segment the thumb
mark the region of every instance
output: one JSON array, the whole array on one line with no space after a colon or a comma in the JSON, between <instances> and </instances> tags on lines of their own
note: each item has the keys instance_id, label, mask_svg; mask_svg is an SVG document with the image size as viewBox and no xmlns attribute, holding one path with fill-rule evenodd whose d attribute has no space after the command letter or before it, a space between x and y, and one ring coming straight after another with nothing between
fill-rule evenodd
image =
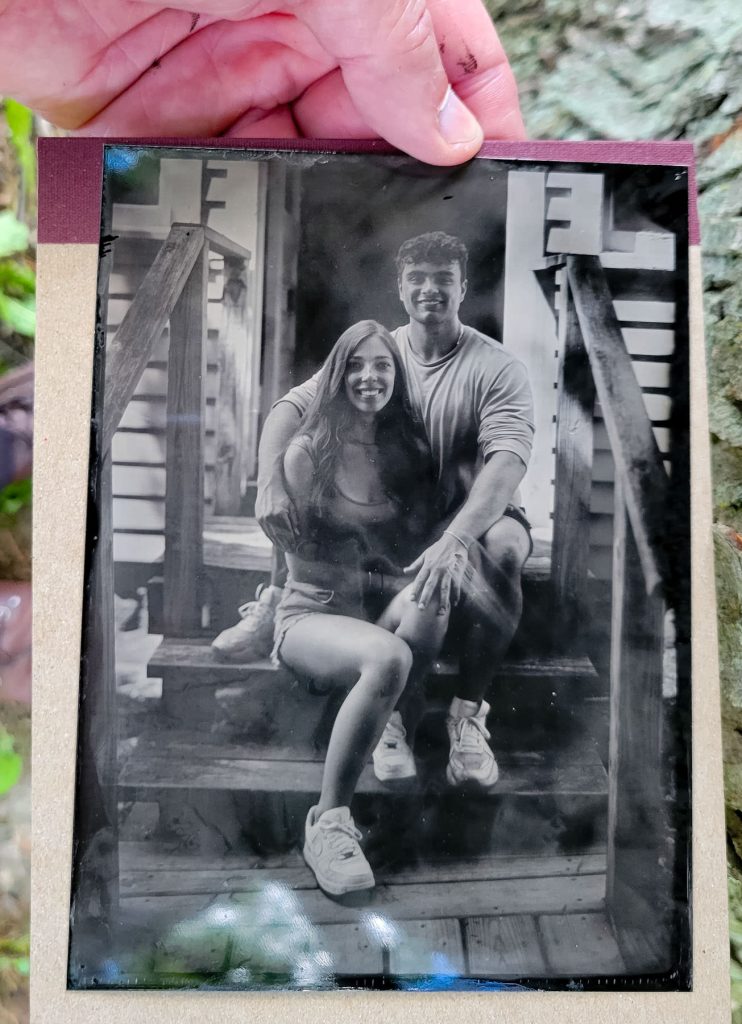
<instances>
[{"instance_id":1,"label":"thumb","mask_svg":"<svg viewBox=\"0 0 742 1024\"><path fill-rule=\"evenodd\" d=\"M442 63L426 0L309 0L296 8L296 15L306 22L321 44L338 63L348 92L358 112L372 131L418 159L438 165L454 165L473 157L483 142L483 132L477 120L452 89Z\"/></svg>"},{"instance_id":2,"label":"thumb","mask_svg":"<svg viewBox=\"0 0 742 1024\"><path fill-rule=\"evenodd\" d=\"M412 563L408 566L403 568L403 573L408 574L416 573L421 567L423 563L424 557L424 552Z\"/></svg>"}]
</instances>

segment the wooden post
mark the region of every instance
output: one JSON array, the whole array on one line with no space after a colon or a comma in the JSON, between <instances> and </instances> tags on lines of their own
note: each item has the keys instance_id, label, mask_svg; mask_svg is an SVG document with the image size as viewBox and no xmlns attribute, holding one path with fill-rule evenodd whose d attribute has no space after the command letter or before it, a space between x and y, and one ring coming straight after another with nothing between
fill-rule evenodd
<instances>
[{"instance_id":1,"label":"wooden post","mask_svg":"<svg viewBox=\"0 0 742 1024\"><path fill-rule=\"evenodd\" d=\"M566 276L562 270L560 328L563 338L560 354L557 401L554 521L554 534L552 552L552 579L557 600L559 623L569 641L586 607L586 594L590 540L589 523L593 452L593 416L595 389L588 356Z\"/></svg>"},{"instance_id":2,"label":"wooden post","mask_svg":"<svg viewBox=\"0 0 742 1024\"><path fill-rule=\"evenodd\" d=\"M217 401L217 448L215 472L215 515L237 516L241 509L243 466L243 451L246 415L245 405L244 350L248 342L247 303L247 285L248 265L246 260L234 257L224 257L224 293L223 298L225 318L224 327L219 340L219 389Z\"/></svg>"},{"instance_id":3,"label":"wooden post","mask_svg":"<svg viewBox=\"0 0 742 1024\"><path fill-rule=\"evenodd\" d=\"M101 459L98 478L97 535L90 573L90 587L87 600L85 638L87 652L83 667L82 692L79 742L86 770L79 779L76 795L72 920L69 969L72 976L91 978L95 977L117 924L119 891L118 850L117 752L115 659L111 449Z\"/></svg>"},{"instance_id":4,"label":"wooden post","mask_svg":"<svg viewBox=\"0 0 742 1024\"><path fill-rule=\"evenodd\" d=\"M268 200L266 236L266 269L264 307L263 356L261 410L263 423L273 403L291 386L290 375L296 338L296 289L297 285L300 208L300 181L297 169L276 162L269 164Z\"/></svg>"},{"instance_id":5,"label":"wooden post","mask_svg":"<svg viewBox=\"0 0 742 1024\"><path fill-rule=\"evenodd\" d=\"M94 369L96 391L104 400L94 411L96 429L91 440L91 482L95 480L96 506L88 512L87 530L96 536L88 567L89 583L84 606L84 644L87 650L81 666L81 694L79 720L80 773L75 796L75 853L73 867L70 943L68 968L70 976L94 977L106 953L111 933L117 926L119 895L115 641L111 448L103 443L103 428L113 385L105 345L106 317L99 317L96 327L96 349L100 357ZM105 309L113 256L111 249L102 256L98 282L99 309ZM103 234L111 235L111 201L104 204Z\"/></svg>"},{"instance_id":6,"label":"wooden post","mask_svg":"<svg viewBox=\"0 0 742 1024\"><path fill-rule=\"evenodd\" d=\"M204 244L170 318L170 342L168 367L166 458L165 549L163 573L164 585L164 626L166 635L172 637L197 635L201 628L201 580L203 569L204 465L204 427L206 360L206 326L208 271L208 248Z\"/></svg>"},{"instance_id":7,"label":"wooden post","mask_svg":"<svg viewBox=\"0 0 742 1024\"><path fill-rule=\"evenodd\" d=\"M579 322L588 352L597 395L600 402L616 468L616 475L621 476L624 483L623 501L630 517L632 533L637 545L647 594L662 588L665 574L664 555L667 479L637 377L618 322L604 272L597 256L569 256L567 261L568 277Z\"/></svg>"},{"instance_id":8,"label":"wooden post","mask_svg":"<svg viewBox=\"0 0 742 1024\"><path fill-rule=\"evenodd\" d=\"M637 972L666 969L669 965L669 923L672 913L672 871L663 867L668 822L663 798L662 745L663 699L662 695L664 606L660 596L647 593L638 550L630 526L622 484L617 478L614 535L612 637L611 642L608 846L606 901L628 969Z\"/></svg>"}]
</instances>

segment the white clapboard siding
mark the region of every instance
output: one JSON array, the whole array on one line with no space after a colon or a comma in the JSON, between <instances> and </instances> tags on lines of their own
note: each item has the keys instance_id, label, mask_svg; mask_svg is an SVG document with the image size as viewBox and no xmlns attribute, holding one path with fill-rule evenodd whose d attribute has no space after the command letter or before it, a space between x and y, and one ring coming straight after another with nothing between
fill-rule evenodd
<instances>
[{"instance_id":1,"label":"white clapboard siding","mask_svg":"<svg viewBox=\"0 0 742 1024\"><path fill-rule=\"evenodd\" d=\"M166 472L164 467L154 466L127 466L119 464L114 464L112 470L112 488L114 497L143 497L164 498L166 486Z\"/></svg>"},{"instance_id":2,"label":"white clapboard siding","mask_svg":"<svg viewBox=\"0 0 742 1024\"><path fill-rule=\"evenodd\" d=\"M114 562L135 562L145 564L153 564L163 559L164 552L164 536L161 532L150 534L132 534L124 532L114 532L113 543L113 554Z\"/></svg>"},{"instance_id":3,"label":"white clapboard siding","mask_svg":"<svg viewBox=\"0 0 742 1024\"><path fill-rule=\"evenodd\" d=\"M627 327L621 330L631 357L640 356L671 357L674 350L675 338L675 330L664 328L636 327Z\"/></svg>"},{"instance_id":4,"label":"white clapboard siding","mask_svg":"<svg viewBox=\"0 0 742 1024\"><path fill-rule=\"evenodd\" d=\"M163 364L167 362L169 346L169 328L166 326L161 335L154 344L150 358L150 362ZM219 331L211 330L207 335L207 362L210 369L216 369L219 351ZM110 325L106 335L109 340L115 335L116 327Z\"/></svg>"},{"instance_id":5,"label":"white clapboard siding","mask_svg":"<svg viewBox=\"0 0 742 1024\"><path fill-rule=\"evenodd\" d=\"M113 493L115 497L151 497L156 499L165 497L166 491L166 468L162 466L138 465L131 466L119 464L113 466ZM206 466L204 480L204 493L207 501L213 500L215 485L215 474L213 466Z\"/></svg>"},{"instance_id":6,"label":"white clapboard siding","mask_svg":"<svg viewBox=\"0 0 742 1024\"><path fill-rule=\"evenodd\" d=\"M162 534L166 485L167 368L169 348L169 328L165 326L112 441L113 491L114 559L148 563L163 557L164 541ZM201 170L194 167L183 172L178 161L162 161L161 193L166 194L173 174L179 183L176 197L144 212L132 206L114 207L117 239L110 276L105 335L110 339L124 319L133 298L168 233L171 219L196 220L201 206ZM207 512L213 509L216 486L216 438L220 333L224 326L224 257L212 251L209 255L205 397L204 442L204 501ZM231 201L239 200L239 210L233 204L229 216L237 219L244 235L244 221L256 214L244 209L245 193L238 180L232 187L219 179ZM217 226L229 236L234 232L233 220ZM142 231L152 232L153 238L142 237Z\"/></svg>"},{"instance_id":7,"label":"white clapboard siding","mask_svg":"<svg viewBox=\"0 0 742 1024\"><path fill-rule=\"evenodd\" d=\"M114 464L123 463L129 466L140 464L147 467L156 466L165 467L165 433L151 433L129 432L120 430L114 436L112 444L112 452ZM205 455L207 466L213 467L216 460L216 436L208 432L205 437Z\"/></svg>"},{"instance_id":8,"label":"white clapboard siding","mask_svg":"<svg viewBox=\"0 0 742 1024\"><path fill-rule=\"evenodd\" d=\"M116 561L152 563L161 559L164 552L164 500L165 490L167 363L170 333L166 327L153 352L151 360L137 386L134 397L125 411L112 443L114 557ZM214 467L216 452L216 399L218 392L218 353L221 306L215 301L222 293L222 283L214 273L210 274L208 317L205 431L205 458L204 501L207 512L212 506L215 488ZM125 315L147 268L132 262L112 274L108 321L110 338ZM125 245L121 250L126 258L131 254Z\"/></svg>"},{"instance_id":9,"label":"white clapboard siding","mask_svg":"<svg viewBox=\"0 0 742 1024\"><path fill-rule=\"evenodd\" d=\"M135 397L128 405L121 420L120 429L158 431L165 430L167 423L167 404L164 396ZM216 427L216 405L214 399L207 399L204 420L205 431L214 431Z\"/></svg>"},{"instance_id":10,"label":"white clapboard siding","mask_svg":"<svg viewBox=\"0 0 742 1024\"><path fill-rule=\"evenodd\" d=\"M133 295L133 291L109 298L107 324L109 331L117 329L122 322L129 308ZM223 325L223 306L220 293L219 297L210 299L207 304L207 327L209 331L218 333Z\"/></svg>"},{"instance_id":11,"label":"white clapboard siding","mask_svg":"<svg viewBox=\"0 0 742 1024\"><path fill-rule=\"evenodd\" d=\"M675 302L651 298L652 293L659 294L666 285L666 274L655 268L642 275L642 280L633 282L633 288L642 292L640 297L625 291L614 299L614 306L643 396L644 404L653 426L653 431L660 453L669 456L671 440L668 424L671 413L670 385L671 381L670 361L674 352L676 309ZM590 549L589 568L594 577L609 580L612 573L614 486L615 468L600 404L596 401L594 415L593 454L593 481L590 503ZM631 260L627 263L622 253L615 260L605 259L603 253L602 261L605 267L636 267L636 254L630 254ZM670 260L668 242L663 240L658 243L663 254L660 262ZM670 464L667 460L664 466L669 473Z\"/></svg>"},{"instance_id":12,"label":"white clapboard siding","mask_svg":"<svg viewBox=\"0 0 742 1024\"><path fill-rule=\"evenodd\" d=\"M665 389L666 390L670 388L670 365L666 362L648 362L635 359L633 362L634 369L639 384L641 388Z\"/></svg>"}]
</instances>

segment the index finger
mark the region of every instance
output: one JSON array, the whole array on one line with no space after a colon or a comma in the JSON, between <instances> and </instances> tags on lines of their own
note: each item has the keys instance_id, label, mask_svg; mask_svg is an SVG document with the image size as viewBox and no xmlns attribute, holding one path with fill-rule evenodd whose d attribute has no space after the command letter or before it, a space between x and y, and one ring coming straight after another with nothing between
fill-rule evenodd
<instances>
[{"instance_id":1,"label":"index finger","mask_svg":"<svg viewBox=\"0 0 742 1024\"><path fill-rule=\"evenodd\" d=\"M427 580L420 596L418 606L422 609L426 607L440 586L443 578L448 573L444 570L438 569L431 572L428 576Z\"/></svg>"},{"instance_id":2,"label":"index finger","mask_svg":"<svg viewBox=\"0 0 742 1024\"><path fill-rule=\"evenodd\" d=\"M420 570L411 585L410 598L412 600L417 601L421 591L430 575L430 569L424 565Z\"/></svg>"}]
</instances>

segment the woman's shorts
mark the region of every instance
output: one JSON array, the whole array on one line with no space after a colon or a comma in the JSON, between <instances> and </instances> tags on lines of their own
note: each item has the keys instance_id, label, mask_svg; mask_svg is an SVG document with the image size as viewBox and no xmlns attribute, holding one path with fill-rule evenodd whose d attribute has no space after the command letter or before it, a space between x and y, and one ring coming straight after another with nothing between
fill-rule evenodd
<instances>
[{"instance_id":1,"label":"woman's shorts","mask_svg":"<svg viewBox=\"0 0 742 1024\"><path fill-rule=\"evenodd\" d=\"M313 614L335 615L367 620L367 616L360 592L351 594L321 588L314 584L293 581L289 576L275 614L274 645L271 658L275 666L279 666L284 663L280 656L281 646L288 630L299 621Z\"/></svg>"}]
</instances>

